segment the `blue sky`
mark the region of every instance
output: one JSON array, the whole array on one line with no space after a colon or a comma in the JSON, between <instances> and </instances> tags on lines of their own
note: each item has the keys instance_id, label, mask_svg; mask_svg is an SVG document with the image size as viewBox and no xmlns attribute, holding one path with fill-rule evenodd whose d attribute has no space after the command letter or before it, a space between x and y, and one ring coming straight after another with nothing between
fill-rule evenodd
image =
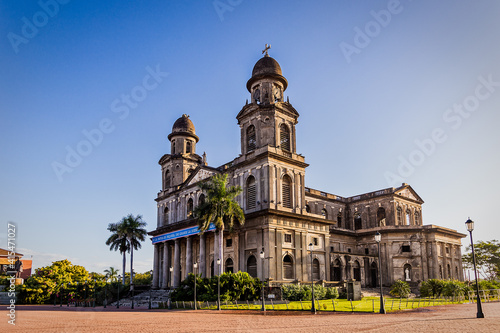
<instances>
[{"instance_id":1,"label":"blue sky","mask_svg":"<svg viewBox=\"0 0 500 333\"><path fill-rule=\"evenodd\" d=\"M119 1L61 1L1 1L0 78L0 222L0 247L6 247L8 221L17 224L17 250L33 258L35 268L66 258L95 272L111 266L121 268L121 256L103 244L109 235L106 227L129 213L142 214L151 231L156 226L156 206L154 199L162 184L158 159L170 150L167 138L174 121L184 113L189 114L200 138L196 152L206 152L210 166L218 166L235 158L240 153L239 130L235 117L247 99L246 83L265 43L273 45L269 53L279 62L290 85L285 93L301 115L297 127L297 149L310 165L306 172L306 186L343 196L351 196L408 182L424 200L423 215L424 224L436 224L465 232L465 221L469 216L476 221L475 240L499 239L500 229L495 215L500 180L496 173L500 168L499 146L500 56L500 3L496 1L238 1L154 1L130 3ZM152 269L152 247L148 240L134 256L136 272ZM70 151L79 150L84 156L67 158ZM95 143L86 144L89 134Z\"/></svg>"}]
</instances>

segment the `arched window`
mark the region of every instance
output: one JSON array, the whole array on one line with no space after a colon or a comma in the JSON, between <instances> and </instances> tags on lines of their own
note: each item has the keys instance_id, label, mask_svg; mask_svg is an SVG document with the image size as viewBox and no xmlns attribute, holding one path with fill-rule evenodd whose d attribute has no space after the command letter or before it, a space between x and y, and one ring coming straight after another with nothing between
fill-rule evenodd
<instances>
[{"instance_id":1,"label":"arched window","mask_svg":"<svg viewBox=\"0 0 500 333\"><path fill-rule=\"evenodd\" d=\"M328 217L327 211L324 207L321 211L321 215L325 217L326 220Z\"/></svg>"},{"instance_id":2,"label":"arched window","mask_svg":"<svg viewBox=\"0 0 500 333\"><path fill-rule=\"evenodd\" d=\"M402 208L398 206L397 209L397 223L398 225L402 225Z\"/></svg>"},{"instance_id":3,"label":"arched window","mask_svg":"<svg viewBox=\"0 0 500 333\"><path fill-rule=\"evenodd\" d=\"M448 275L447 278L450 279L452 278L451 273L451 269L450 264L447 264L447 271Z\"/></svg>"},{"instance_id":4,"label":"arched window","mask_svg":"<svg viewBox=\"0 0 500 333\"><path fill-rule=\"evenodd\" d=\"M405 221L406 225L410 225L411 219L411 213L410 209L407 209L406 212Z\"/></svg>"},{"instance_id":5,"label":"arched window","mask_svg":"<svg viewBox=\"0 0 500 333\"><path fill-rule=\"evenodd\" d=\"M341 261L338 259L336 259L333 263L332 267L331 268L331 280L334 281L341 281L342 279L342 268Z\"/></svg>"},{"instance_id":6,"label":"arched window","mask_svg":"<svg viewBox=\"0 0 500 333\"><path fill-rule=\"evenodd\" d=\"M187 140L186 145L186 153L190 154L191 152L192 154L192 144L190 140Z\"/></svg>"},{"instance_id":7,"label":"arched window","mask_svg":"<svg viewBox=\"0 0 500 333\"><path fill-rule=\"evenodd\" d=\"M283 259L283 265L284 279L294 279L294 271L293 260L291 256L287 254Z\"/></svg>"},{"instance_id":8,"label":"arched window","mask_svg":"<svg viewBox=\"0 0 500 333\"><path fill-rule=\"evenodd\" d=\"M172 142L171 151L172 154L175 154L176 152L176 143L175 138Z\"/></svg>"},{"instance_id":9,"label":"arched window","mask_svg":"<svg viewBox=\"0 0 500 333\"><path fill-rule=\"evenodd\" d=\"M357 281L361 281L361 268L359 263L356 259L353 264L353 271L354 279Z\"/></svg>"},{"instance_id":10,"label":"arched window","mask_svg":"<svg viewBox=\"0 0 500 333\"><path fill-rule=\"evenodd\" d=\"M226 259L225 266L225 272L229 273L233 273L233 260L231 258L227 258L229 259Z\"/></svg>"},{"instance_id":11,"label":"arched window","mask_svg":"<svg viewBox=\"0 0 500 333\"><path fill-rule=\"evenodd\" d=\"M404 267L404 275L402 280L407 281L411 281L411 269L412 269L411 265L407 264L405 264Z\"/></svg>"},{"instance_id":12,"label":"arched window","mask_svg":"<svg viewBox=\"0 0 500 333\"><path fill-rule=\"evenodd\" d=\"M415 211L414 216L414 223L415 225L419 225L421 224L420 221L420 215L418 211Z\"/></svg>"},{"instance_id":13,"label":"arched window","mask_svg":"<svg viewBox=\"0 0 500 333\"><path fill-rule=\"evenodd\" d=\"M204 204L205 202L205 196L206 195L202 194L199 196L198 203L199 206Z\"/></svg>"},{"instance_id":14,"label":"arched window","mask_svg":"<svg viewBox=\"0 0 500 333\"><path fill-rule=\"evenodd\" d=\"M439 265L439 269L440 279L443 279L443 270L441 265Z\"/></svg>"},{"instance_id":15,"label":"arched window","mask_svg":"<svg viewBox=\"0 0 500 333\"><path fill-rule=\"evenodd\" d=\"M168 224L169 220L169 211L168 207L165 207L163 211L163 219L164 223L163 223L164 225Z\"/></svg>"},{"instance_id":16,"label":"arched window","mask_svg":"<svg viewBox=\"0 0 500 333\"><path fill-rule=\"evenodd\" d=\"M386 213L384 208L383 207L379 207L377 211L377 225L380 226L385 226L386 224Z\"/></svg>"},{"instance_id":17,"label":"arched window","mask_svg":"<svg viewBox=\"0 0 500 333\"><path fill-rule=\"evenodd\" d=\"M337 227L342 227L342 214L340 211L337 215Z\"/></svg>"},{"instance_id":18,"label":"arched window","mask_svg":"<svg viewBox=\"0 0 500 333\"><path fill-rule=\"evenodd\" d=\"M247 151L249 152L256 149L256 134L255 127L252 125L250 125L247 129Z\"/></svg>"},{"instance_id":19,"label":"arched window","mask_svg":"<svg viewBox=\"0 0 500 333\"><path fill-rule=\"evenodd\" d=\"M164 189L166 189L170 187L171 185L171 175L169 170L168 169L165 173L164 184L165 182L164 187Z\"/></svg>"},{"instance_id":20,"label":"arched window","mask_svg":"<svg viewBox=\"0 0 500 333\"><path fill-rule=\"evenodd\" d=\"M254 209L256 206L256 182L254 177L253 176L249 176L246 183L246 197L247 209Z\"/></svg>"},{"instance_id":21,"label":"arched window","mask_svg":"<svg viewBox=\"0 0 500 333\"><path fill-rule=\"evenodd\" d=\"M281 124L280 127L280 146L282 150L290 151L290 133L289 129L285 124Z\"/></svg>"},{"instance_id":22,"label":"arched window","mask_svg":"<svg viewBox=\"0 0 500 333\"><path fill-rule=\"evenodd\" d=\"M282 180L282 201L283 207L290 208L292 208L292 183L291 178L287 175L285 175Z\"/></svg>"},{"instance_id":23,"label":"arched window","mask_svg":"<svg viewBox=\"0 0 500 333\"><path fill-rule=\"evenodd\" d=\"M374 262L373 261L370 267L371 283L371 287L377 287L378 281L378 273L377 275L378 268L376 263Z\"/></svg>"},{"instance_id":24,"label":"arched window","mask_svg":"<svg viewBox=\"0 0 500 333\"><path fill-rule=\"evenodd\" d=\"M188 218L192 217L193 213L193 199L191 198L189 198L187 202L187 216Z\"/></svg>"},{"instance_id":25,"label":"arched window","mask_svg":"<svg viewBox=\"0 0 500 333\"><path fill-rule=\"evenodd\" d=\"M316 257L314 260L313 258L312 269L312 276L315 281L320 279L320 264L318 259Z\"/></svg>"},{"instance_id":26,"label":"arched window","mask_svg":"<svg viewBox=\"0 0 500 333\"><path fill-rule=\"evenodd\" d=\"M354 217L354 222L355 230L363 229L362 228L362 221L360 213L356 213Z\"/></svg>"},{"instance_id":27,"label":"arched window","mask_svg":"<svg viewBox=\"0 0 500 333\"><path fill-rule=\"evenodd\" d=\"M309 213L311 212L310 206L308 205L306 205L305 208L306 212Z\"/></svg>"},{"instance_id":28,"label":"arched window","mask_svg":"<svg viewBox=\"0 0 500 333\"><path fill-rule=\"evenodd\" d=\"M247 260L247 271L249 275L253 277L257 277L257 261L255 257L256 256L251 255Z\"/></svg>"}]
</instances>

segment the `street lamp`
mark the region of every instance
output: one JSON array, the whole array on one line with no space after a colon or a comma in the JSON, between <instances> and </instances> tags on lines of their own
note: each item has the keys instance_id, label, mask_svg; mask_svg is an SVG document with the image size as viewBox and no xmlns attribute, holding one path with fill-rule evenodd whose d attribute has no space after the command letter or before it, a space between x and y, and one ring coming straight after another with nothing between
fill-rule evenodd
<instances>
[{"instance_id":1,"label":"street lamp","mask_svg":"<svg viewBox=\"0 0 500 333\"><path fill-rule=\"evenodd\" d=\"M378 258L379 274L380 294L380 311L381 315L386 313L384 305L383 293L382 284L382 274L381 261L380 246L381 238L381 234L377 231L375 235L375 241L377 242L378 246Z\"/></svg>"},{"instance_id":2,"label":"street lamp","mask_svg":"<svg viewBox=\"0 0 500 333\"><path fill-rule=\"evenodd\" d=\"M194 310L197 310L197 306L196 302L197 300L196 293L197 285L196 287L197 280L196 282L197 278L196 270L198 266L197 262L196 261L193 265L194 269Z\"/></svg>"},{"instance_id":3,"label":"street lamp","mask_svg":"<svg viewBox=\"0 0 500 333\"><path fill-rule=\"evenodd\" d=\"M260 252L260 256L262 264L262 286L261 290L262 306L262 311L266 311L265 307L264 292L264 264L265 254L263 250Z\"/></svg>"},{"instance_id":4,"label":"street lamp","mask_svg":"<svg viewBox=\"0 0 500 333\"><path fill-rule=\"evenodd\" d=\"M170 275L170 282L172 288L173 274L173 266L171 266L169 267ZM169 296L168 301L168 309L171 310L171 300Z\"/></svg>"},{"instance_id":5,"label":"street lamp","mask_svg":"<svg viewBox=\"0 0 500 333\"><path fill-rule=\"evenodd\" d=\"M470 232L471 245L473 260L474 271L477 296L477 318L484 318L484 315L482 311L481 300L479 290L477 273L476 264L475 253L472 235L472 231L474 230L474 222L469 218L465 223L468 231Z\"/></svg>"},{"instance_id":6,"label":"street lamp","mask_svg":"<svg viewBox=\"0 0 500 333\"><path fill-rule=\"evenodd\" d=\"M217 306L217 310L221 310L220 303L220 267L221 261L219 257L216 262L217 262L218 282L218 297Z\"/></svg>"},{"instance_id":7,"label":"street lamp","mask_svg":"<svg viewBox=\"0 0 500 333\"><path fill-rule=\"evenodd\" d=\"M117 304L116 308L119 309L120 298L119 294L120 290L120 283L119 281L121 280L121 276L119 274L117 277L119 283L117 285Z\"/></svg>"},{"instance_id":8,"label":"street lamp","mask_svg":"<svg viewBox=\"0 0 500 333\"><path fill-rule=\"evenodd\" d=\"M311 256L311 280L312 298L312 303L311 312L314 314L316 314L315 300L314 292L314 288L313 269L313 245L311 242L309 245L309 248Z\"/></svg>"}]
</instances>

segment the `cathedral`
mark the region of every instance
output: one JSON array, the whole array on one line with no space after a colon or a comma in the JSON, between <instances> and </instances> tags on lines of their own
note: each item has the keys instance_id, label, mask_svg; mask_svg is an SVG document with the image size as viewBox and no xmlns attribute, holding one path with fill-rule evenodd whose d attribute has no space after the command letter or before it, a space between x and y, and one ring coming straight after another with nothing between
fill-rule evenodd
<instances>
[{"instance_id":1,"label":"cathedral","mask_svg":"<svg viewBox=\"0 0 500 333\"><path fill-rule=\"evenodd\" d=\"M331 284L340 284L346 280L357 280L364 287L374 287L379 285L378 245L374 237L378 231L381 235L380 247L383 284L387 286L400 279L415 286L421 281L433 278L463 280L461 253L461 240L465 235L454 230L434 225L424 225L422 219L422 200L409 184L404 183L396 188L387 188L350 197L342 197L323 190L306 187L305 179L307 164L304 157L296 151L296 126L300 113L283 97L288 84L277 61L268 55L266 48L264 57L258 60L246 85L250 98L236 116L241 132L241 154L229 163L215 167L207 165L205 153L202 157L196 153L196 145L199 140L192 120L185 114L176 120L169 135L170 153L163 155L159 161L161 169L161 189L156 198L158 219L156 229L149 232L154 246L153 288L167 289L179 286L181 281L193 272L207 278L222 272L244 271L255 277L269 281L269 285L299 282L321 281ZM199 182L215 174L227 174L230 185L240 186L243 190L237 199L245 214L246 222L231 233L224 232L223 252L220 256L213 227L200 235L192 210L206 198L198 186Z\"/></svg>"}]
</instances>

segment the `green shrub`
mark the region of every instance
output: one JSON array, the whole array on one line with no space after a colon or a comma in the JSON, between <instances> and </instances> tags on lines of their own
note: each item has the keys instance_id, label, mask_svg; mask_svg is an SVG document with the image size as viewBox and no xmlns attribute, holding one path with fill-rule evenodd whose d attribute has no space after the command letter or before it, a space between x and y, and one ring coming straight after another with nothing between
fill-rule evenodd
<instances>
[{"instance_id":1,"label":"green shrub","mask_svg":"<svg viewBox=\"0 0 500 333\"><path fill-rule=\"evenodd\" d=\"M444 287L444 280L434 279L430 279L422 282L420 289L420 293L422 297L432 297L430 296L436 297L440 296Z\"/></svg>"},{"instance_id":2,"label":"green shrub","mask_svg":"<svg viewBox=\"0 0 500 333\"><path fill-rule=\"evenodd\" d=\"M394 282L394 283L391 287L390 293L391 295L396 297L405 298L409 296L411 292L410 286L409 285L406 281L398 280Z\"/></svg>"},{"instance_id":3,"label":"green shrub","mask_svg":"<svg viewBox=\"0 0 500 333\"><path fill-rule=\"evenodd\" d=\"M466 283L456 280L447 280L443 281L444 286L442 290L442 295L445 296L463 296L468 293L468 292L470 288Z\"/></svg>"},{"instance_id":4,"label":"green shrub","mask_svg":"<svg viewBox=\"0 0 500 333\"><path fill-rule=\"evenodd\" d=\"M291 301L300 301L298 300L308 301L312 300L312 296L311 287L307 285L287 284L289 285L282 285L282 298ZM333 287L327 288L320 285L314 285L314 289L315 299L319 300L324 299L333 299L338 298L339 294L337 288Z\"/></svg>"}]
</instances>

